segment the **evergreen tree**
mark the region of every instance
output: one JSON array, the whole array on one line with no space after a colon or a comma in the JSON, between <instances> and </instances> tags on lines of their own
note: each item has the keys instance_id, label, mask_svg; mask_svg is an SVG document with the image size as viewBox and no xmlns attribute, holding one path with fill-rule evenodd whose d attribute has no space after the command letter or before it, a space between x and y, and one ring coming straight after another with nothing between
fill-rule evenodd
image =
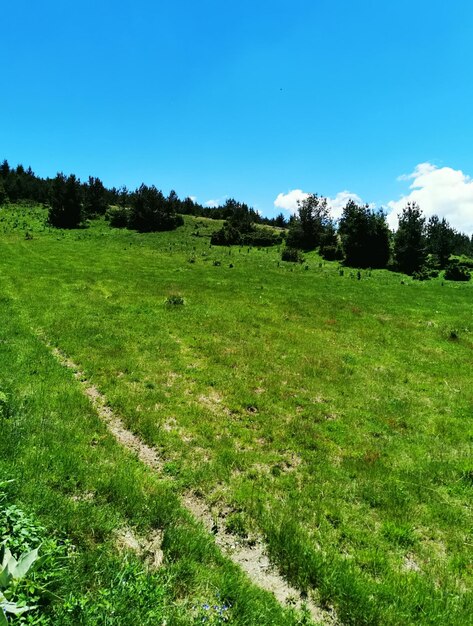
<instances>
[{"instance_id":1,"label":"evergreen tree","mask_svg":"<svg viewBox=\"0 0 473 626\"><path fill-rule=\"evenodd\" d=\"M437 215L433 215L429 219L426 226L426 232L427 252L435 256L441 269L446 267L448 260L454 249L455 237L455 233L444 217L441 221Z\"/></svg>"},{"instance_id":2,"label":"evergreen tree","mask_svg":"<svg viewBox=\"0 0 473 626\"><path fill-rule=\"evenodd\" d=\"M171 203L164 197L163 193L154 186L149 187L143 184L131 195L130 227L142 232L147 232L173 230L183 223L182 217L177 215Z\"/></svg>"},{"instance_id":3,"label":"evergreen tree","mask_svg":"<svg viewBox=\"0 0 473 626\"><path fill-rule=\"evenodd\" d=\"M5 189L2 179L0 177L0 206L4 204L8 203L8 196Z\"/></svg>"},{"instance_id":4,"label":"evergreen tree","mask_svg":"<svg viewBox=\"0 0 473 626\"><path fill-rule=\"evenodd\" d=\"M100 215L104 215L108 207L107 196L107 191L99 178L89 176L88 183L84 187L84 211L87 216Z\"/></svg>"},{"instance_id":5,"label":"evergreen tree","mask_svg":"<svg viewBox=\"0 0 473 626\"><path fill-rule=\"evenodd\" d=\"M181 204L181 212L187 215L196 215L196 206L194 202L191 197L186 197Z\"/></svg>"},{"instance_id":6,"label":"evergreen tree","mask_svg":"<svg viewBox=\"0 0 473 626\"><path fill-rule=\"evenodd\" d=\"M324 234L332 222L326 198L320 197L316 194L311 194L301 202L298 202L298 215L291 219L287 239L287 246L294 248L299 248L305 250L312 250L321 245Z\"/></svg>"},{"instance_id":7,"label":"evergreen tree","mask_svg":"<svg viewBox=\"0 0 473 626\"><path fill-rule=\"evenodd\" d=\"M408 274L412 274L417 271L424 265L426 258L425 219L419 206L414 202L409 202L400 215L398 215L399 221L399 225L394 237L394 255L397 266L400 271Z\"/></svg>"},{"instance_id":8,"label":"evergreen tree","mask_svg":"<svg viewBox=\"0 0 473 626\"><path fill-rule=\"evenodd\" d=\"M287 225L286 219L283 213L279 213L274 220L274 225L278 227L283 228Z\"/></svg>"},{"instance_id":9,"label":"evergreen tree","mask_svg":"<svg viewBox=\"0 0 473 626\"><path fill-rule=\"evenodd\" d=\"M359 206L351 199L345 207L339 225L339 232L347 265L357 267L368 267L379 268L386 267L390 256L390 233L384 213L371 211L368 206Z\"/></svg>"},{"instance_id":10,"label":"evergreen tree","mask_svg":"<svg viewBox=\"0 0 473 626\"><path fill-rule=\"evenodd\" d=\"M79 227L82 221L82 199L81 186L74 174L66 178L63 173L58 173L51 185L49 220L50 224L56 227L69 229Z\"/></svg>"},{"instance_id":11,"label":"evergreen tree","mask_svg":"<svg viewBox=\"0 0 473 626\"><path fill-rule=\"evenodd\" d=\"M9 174L10 172L10 167L8 162L5 158L0 166L0 176L5 179Z\"/></svg>"},{"instance_id":12,"label":"evergreen tree","mask_svg":"<svg viewBox=\"0 0 473 626\"><path fill-rule=\"evenodd\" d=\"M175 190L172 189L169 194L167 198L167 201L169 206L169 210L172 212L176 213L180 212L181 204L181 202Z\"/></svg>"}]
</instances>

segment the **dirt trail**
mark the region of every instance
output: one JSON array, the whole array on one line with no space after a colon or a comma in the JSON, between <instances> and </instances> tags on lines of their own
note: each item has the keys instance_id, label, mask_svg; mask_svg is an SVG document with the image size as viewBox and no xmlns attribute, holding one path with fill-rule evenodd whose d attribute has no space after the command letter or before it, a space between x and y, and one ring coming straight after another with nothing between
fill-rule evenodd
<instances>
[{"instance_id":1,"label":"dirt trail","mask_svg":"<svg viewBox=\"0 0 473 626\"><path fill-rule=\"evenodd\" d=\"M214 535L216 543L225 555L241 568L255 585L273 594L282 605L290 605L299 609L306 608L315 622L322 625L333 626L339 624L334 610L325 610L315 604L309 597L304 599L299 591L287 583L270 562L266 554L262 538L253 538L250 544L226 531L223 523L219 526L204 500L191 493L186 493L181 502L191 514L202 523L207 530ZM125 427L122 421L108 405L105 396L88 380L84 373L69 357L56 347L52 346L41 335L41 340L45 343L61 365L70 369L82 387L83 392L90 400L98 414L104 421L115 438L120 444L138 456L141 462L158 472L162 471L165 461L158 454L156 450L145 443L136 435Z\"/></svg>"}]
</instances>

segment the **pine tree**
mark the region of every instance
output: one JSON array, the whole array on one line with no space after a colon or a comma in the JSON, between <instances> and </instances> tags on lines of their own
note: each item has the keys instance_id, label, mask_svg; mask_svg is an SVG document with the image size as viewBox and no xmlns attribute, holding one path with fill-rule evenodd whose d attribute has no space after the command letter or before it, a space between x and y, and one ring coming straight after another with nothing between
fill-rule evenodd
<instances>
[{"instance_id":1,"label":"pine tree","mask_svg":"<svg viewBox=\"0 0 473 626\"><path fill-rule=\"evenodd\" d=\"M425 264L426 256L425 219L419 206L414 202L408 203L399 216L399 225L394 237L394 254L396 263L400 271L408 274L412 274L420 269Z\"/></svg>"},{"instance_id":2,"label":"pine tree","mask_svg":"<svg viewBox=\"0 0 473 626\"><path fill-rule=\"evenodd\" d=\"M445 268L449 258L453 251L455 240L455 232L444 217L441 221L437 215L432 215L428 221L426 227L427 251L431 254L435 256L438 261L440 268Z\"/></svg>"},{"instance_id":3,"label":"pine tree","mask_svg":"<svg viewBox=\"0 0 473 626\"><path fill-rule=\"evenodd\" d=\"M290 221L287 242L287 246L306 250L312 250L321 245L325 232L332 222L326 198L320 197L316 194L311 194L298 204L298 214Z\"/></svg>"},{"instance_id":4,"label":"pine tree","mask_svg":"<svg viewBox=\"0 0 473 626\"><path fill-rule=\"evenodd\" d=\"M88 183L84 187L84 211L87 216L100 215L104 215L108 207L107 198L107 191L99 178L89 176Z\"/></svg>"},{"instance_id":5,"label":"pine tree","mask_svg":"<svg viewBox=\"0 0 473 626\"><path fill-rule=\"evenodd\" d=\"M143 232L147 232L172 230L183 223L182 217L177 215L171 203L164 197L163 193L154 186L149 187L143 184L131 195L130 227Z\"/></svg>"},{"instance_id":6,"label":"pine tree","mask_svg":"<svg viewBox=\"0 0 473 626\"><path fill-rule=\"evenodd\" d=\"M387 265L390 255L390 233L384 213L371 211L368 206L359 206L351 199L345 207L339 225L339 232L342 242L346 264L350 266L381 268Z\"/></svg>"},{"instance_id":7,"label":"pine tree","mask_svg":"<svg viewBox=\"0 0 473 626\"><path fill-rule=\"evenodd\" d=\"M82 196L80 183L74 175L70 175L67 179L62 173L58 173L52 183L51 188L49 218L50 224L56 227L69 229L79 227L82 221L83 216L82 211Z\"/></svg>"}]
</instances>

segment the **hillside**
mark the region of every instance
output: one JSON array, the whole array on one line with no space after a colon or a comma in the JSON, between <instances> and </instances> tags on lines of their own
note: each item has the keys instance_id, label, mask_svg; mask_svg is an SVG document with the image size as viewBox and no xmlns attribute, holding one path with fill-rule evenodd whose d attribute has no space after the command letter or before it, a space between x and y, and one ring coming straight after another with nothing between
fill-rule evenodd
<instances>
[{"instance_id":1,"label":"hillside","mask_svg":"<svg viewBox=\"0 0 473 626\"><path fill-rule=\"evenodd\" d=\"M222 531L250 549L262 541L270 559L287 582L321 608L320 621L343 624L473 624L472 513L473 464L471 459L473 394L470 375L472 358L471 285L435 279L422 283L387 270L349 270L309 252L303 265L281 262L279 248L211 247L210 236L220 222L186 216L184 226L173 232L141 234L112 228L98 219L88 229L63 231L47 227L43 208L11 208L0 213L0 277L1 293L0 390L5 396L0 459L1 477L16 480L5 488L5 500L36 516L49 531L72 540L79 582L70 571L58 585L57 596L44 610L44 624L106 624L116 610L113 624L193 624L206 617L238 624L310 624L308 613L291 606L281 607L268 592L259 590L217 546ZM85 393L80 378L95 388L126 429L157 453L153 470L117 443ZM159 532L164 566L143 570L143 556L117 542L117 528L144 538ZM185 507L186 497L200 502L217 527L213 533ZM136 586L118 590L117 572ZM82 375L75 378L63 360L70 359ZM232 608L207 614L204 605ZM53 348L59 349L63 362L55 358Z\"/></svg>"}]
</instances>

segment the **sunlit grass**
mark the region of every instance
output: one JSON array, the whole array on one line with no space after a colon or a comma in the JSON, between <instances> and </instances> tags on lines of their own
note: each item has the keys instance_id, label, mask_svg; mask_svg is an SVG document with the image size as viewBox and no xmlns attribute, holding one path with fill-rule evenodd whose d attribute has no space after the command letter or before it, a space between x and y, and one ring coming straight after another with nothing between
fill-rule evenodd
<instances>
[{"instance_id":1,"label":"sunlit grass","mask_svg":"<svg viewBox=\"0 0 473 626\"><path fill-rule=\"evenodd\" d=\"M189 218L177 233L143 235L111 229L101 222L86 230L67 233L36 230L28 241L10 221L1 243L3 293L12 300L25 325L42 331L77 362L133 430L159 449L166 460L166 471L178 490L194 489L216 507L232 506L239 533L257 529L265 535L271 556L291 580L303 589L317 588L322 603L334 604L344 624L473 624L471 551L472 539L471 493L472 393L470 369L472 352L471 285L432 281L421 284L387 271L340 272L337 264L324 263L313 253L302 266L281 262L278 249L211 248L207 235L217 226L209 220L196 221ZM122 479L118 478L109 502L119 502ZM85 410L83 399L71 400L70 411ZM179 306L168 305L175 296L183 299ZM88 464L103 463L101 453Z\"/></svg>"}]
</instances>

